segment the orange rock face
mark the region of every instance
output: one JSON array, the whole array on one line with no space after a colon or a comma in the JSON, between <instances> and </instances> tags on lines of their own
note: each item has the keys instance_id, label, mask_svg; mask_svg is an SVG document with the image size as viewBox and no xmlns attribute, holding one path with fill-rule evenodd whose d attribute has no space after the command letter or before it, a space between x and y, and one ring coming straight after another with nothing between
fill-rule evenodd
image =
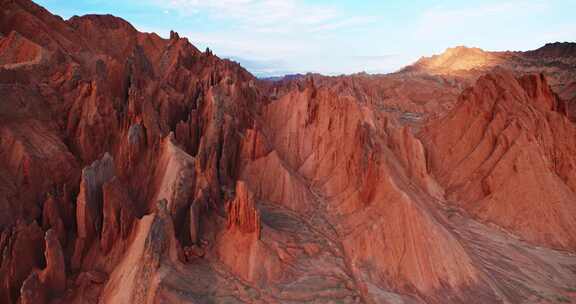
<instances>
[{"instance_id":1,"label":"orange rock face","mask_svg":"<svg viewBox=\"0 0 576 304\"><path fill-rule=\"evenodd\" d=\"M550 89L543 75L526 76L518 79L505 71L481 77L474 87L464 92L455 110L443 119L431 124L423 133L430 148L430 163L434 174L447 190L447 197L454 203L462 206L483 220L490 221L517 233L528 240L553 247L574 250L576 245L574 231L576 224L574 200L574 181L575 171L574 144L576 128L567 118L561 101Z\"/></svg>"},{"instance_id":2,"label":"orange rock face","mask_svg":"<svg viewBox=\"0 0 576 304\"><path fill-rule=\"evenodd\" d=\"M261 225L260 213L255 207L254 195L248 190L246 184L242 182L239 182L236 187L236 196L234 200L229 203L226 208L227 216L227 229L237 229L244 233L254 233L258 239L260 235Z\"/></svg>"},{"instance_id":3,"label":"orange rock face","mask_svg":"<svg viewBox=\"0 0 576 304\"><path fill-rule=\"evenodd\" d=\"M236 63L199 50L173 30L167 40L155 34L140 33L126 21L110 15L90 15L63 20L28 0L0 0L0 303L553 303L576 301L576 198L575 55L573 44L550 44L536 51L497 53L458 47L389 75L356 75L332 77L311 74L272 81L258 80Z\"/></svg>"}]
</instances>

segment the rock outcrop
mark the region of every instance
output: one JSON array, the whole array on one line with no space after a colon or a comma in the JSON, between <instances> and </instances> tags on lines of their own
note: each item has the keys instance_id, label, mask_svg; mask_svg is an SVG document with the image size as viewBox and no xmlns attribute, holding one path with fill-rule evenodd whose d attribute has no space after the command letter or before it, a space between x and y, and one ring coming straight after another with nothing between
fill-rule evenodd
<instances>
[{"instance_id":1,"label":"rock outcrop","mask_svg":"<svg viewBox=\"0 0 576 304\"><path fill-rule=\"evenodd\" d=\"M46 290L46 294L53 297L60 295L66 290L66 267L64 253L60 243L54 230L47 230L45 237L45 254L46 268L40 273L39 277Z\"/></svg>"},{"instance_id":2,"label":"rock outcrop","mask_svg":"<svg viewBox=\"0 0 576 304\"><path fill-rule=\"evenodd\" d=\"M467 90L463 93L456 108L445 118L433 123L422 133L429 148L431 170L447 191L448 200L470 211L482 220L492 222L517 233L527 240L554 247L574 250L576 245L574 231L576 224L574 213L575 169L574 146L576 128L567 118L562 104L557 95L552 92L543 75L535 75L516 78L507 71L499 71L480 78L474 87Z\"/></svg>"},{"instance_id":3,"label":"rock outcrop","mask_svg":"<svg viewBox=\"0 0 576 304\"><path fill-rule=\"evenodd\" d=\"M86 253L92 245L93 241L99 239L102 231L103 215L103 188L104 184L112 180L115 175L114 160L107 152L103 157L82 170L82 179L80 185L80 190L77 198L76 207L77 238L75 243L74 254L72 261L72 266L75 270L81 268Z\"/></svg>"},{"instance_id":4,"label":"rock outcrop","mask_svg":"<svg viewBox=\"0 0 576 304\"><path fill-rule=\"evenodd\" d=\"M20 294L21 286L33 270L41 265L42 259L43 233L41 229L35 222L29 224L19 221L14 227L3 230L0 236L0 247L2 250L2 259L0 262L0 277L2 277L2 287L0 290L0 299L6 303L15 303ZM40 279L36 278L31 280L30 285L38 285L36 281Z\"/></svg>"},{"instance_id":5,"label":"rock outcrop","mask_svg":"<svg viewBox=\"0 0 576 304\"><path fill-rule=\"evenodd\" d=\"M20 303L49 303L49 300L60 297L66 289L67 280L66 275L66 269L64 253L55 232L51 229L46 232L45 239L45 247L44 251L46 266L44 270L33 270L23 283L20 292Z\"/></svg>"},{"instance_id":6,"label":"rock outcrop","mask_svg":"<svg viewBox=\"0 0 576 304\"><path fill-rule=\"evenodd\" d=\"M227 203L226 208L226 227L217 240L217 253L222 262L228 266L234 272L244 279L257 284L267 284L279 278L281 274L281 265L276 252L268 247L260 240L262 231L261 215L255 204L255 197L244 182L239 181L236 186L234 199Z\"/></svg>"},{"instance_id":7,"label":"rock outcrop","mask_svg":"<svg viewBox=\"0 0 576 304\"><path fill-rule=\"evenodd\" d=\"M102 301L106 303L155 303L163 275L161 271L162 265L166 263L179 263L178 256L178 246L172 221L167 209L167 203L164 199L158 203L157 210L154 214L148 215L139 220L135 228L135 238L121 261L112 273L103 291Z\"/></svg>"},{"instance_id":8,"label":"rock outcrop","mask_svg":"<svg viewBox=\"0 0 576 304\"><path fill-rule=\"evenodd\" d=\"M97 160L93 164L82 171L82 179L76 205L76 217L78 228L77 232L79 237L85 239L94 238L101 230L102 216L103 194L102 188L104 184L110 181L115 175L114 162L112 158L109 154L105 154L101 160Z\"/></svg>"},{"instance_id":9,"label":"rock outcrop","mask_svg":"<svg viewBox=\"0 0 576 304\"><path fill-rule=\"evenodd\" d=\"M108 253L112 248L115 242L121 239L127 239L132 230L132 226L138 214L137 209L126 191L126 187L120 182L118 178L114 177L113 179L105 183L102 188L103 196L103 219L102 230L100 240L101 249L104 253Z\"/></svg>"},{"instance_id":10,"label":"rock outcrop","mask_svg":"<svg viewBox=\"0 0 576 304\"><path fill-rule=\"evenodd\" d=\"M255 234L257 240L260 236L261 224L260 213L256 208L253 194L248 190L246 184L243 182L238 182L236 186L235 195L235 199L228 203L226 207L227 217L227 229L237 229L244 233Z\"/></svg>"}]
</instances>

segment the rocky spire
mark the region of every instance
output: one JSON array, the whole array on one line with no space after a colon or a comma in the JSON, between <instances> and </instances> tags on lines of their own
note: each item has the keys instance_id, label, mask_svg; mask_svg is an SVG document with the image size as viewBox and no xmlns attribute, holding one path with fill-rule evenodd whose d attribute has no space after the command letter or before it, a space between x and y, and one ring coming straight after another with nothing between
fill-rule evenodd
<instances>
[{"instance_id":1,"label":"rocky spire","mask_svg":"<svg viewBox=\"0 0 576 304\"><path fill-rule=\"evenodd\" d=\"M180 39L180 37L178 33L172 30L170 32L170 39L172 40L176 40Z\"/></svg>"},{"instance_id":2,"label":"rocky spire","mask_svg":"<svg viewBox=\"0 0 576 304\"><path fill-rule=\"evenodd\" d=\"M239 181L236 186L236 195L234 199L227 204L227 229L237 229L244 233L256 233L259 239L261 228L260 212L256 209L254 197L243 181Z\"/></svg>"}]
</instances>

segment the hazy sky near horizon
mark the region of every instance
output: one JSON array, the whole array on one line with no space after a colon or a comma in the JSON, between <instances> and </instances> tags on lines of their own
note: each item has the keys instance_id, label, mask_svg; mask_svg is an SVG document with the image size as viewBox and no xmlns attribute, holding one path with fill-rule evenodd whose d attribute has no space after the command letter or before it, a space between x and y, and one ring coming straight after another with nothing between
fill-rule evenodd
<instances>
[{"instance_id":1,"label":"hazy sky near horizon","mask_svg":"<svg viewBox=\"0 0 576 304\"><path fill-rule=\"evenodd\" d=\"M170 30L176 31L200 49L210 47L218 56L236 60L257 76L272 76L297 73L317 72L329 75L360 72L379 73L391 72L416 60L420 57L440 53L448 47L462 45L478 47L488 50L526 50L538 48L547 42L564 41L576 41L576 0L486 0L482 1L436 0L391 1L387 0L97 0L35 0L41 5L66 19L74 15L95 14L112 14L126 19L141 31L155 32L166 38Z\"/></svg>"}]
</instances>

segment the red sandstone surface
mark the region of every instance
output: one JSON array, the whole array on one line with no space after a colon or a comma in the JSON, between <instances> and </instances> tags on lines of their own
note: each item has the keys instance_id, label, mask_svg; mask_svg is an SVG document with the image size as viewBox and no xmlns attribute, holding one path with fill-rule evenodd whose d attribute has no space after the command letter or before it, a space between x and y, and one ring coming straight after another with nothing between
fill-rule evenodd
<instances>
[{"instance_id":1,"label":"red sandstone surface","mask_svg":"<svg viewBox=\"0 0 576 304\"><path fill-rule=\"evenodd\" d=\"M0 0L0 303L436 303L576 303L576 81L576 49L573 43L555 43L531 52L492 52L458 46L389 75L356 75L333 77L306 75L272 81L258 80L236 63L218 58L208 49L204 53L173 31L168 39L138 31L122 19L108 15L90 15L63 20L28 0Z\"/></svg>"}]
</instances>

